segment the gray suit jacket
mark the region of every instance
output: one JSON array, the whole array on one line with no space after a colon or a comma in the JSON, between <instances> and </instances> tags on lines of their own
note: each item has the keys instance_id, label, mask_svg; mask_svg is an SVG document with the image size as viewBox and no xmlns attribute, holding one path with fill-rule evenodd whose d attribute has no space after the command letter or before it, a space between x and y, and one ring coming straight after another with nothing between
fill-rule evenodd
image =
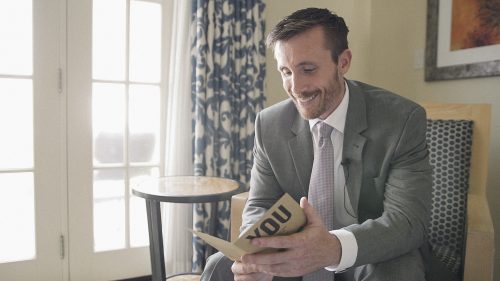
<instances>
[{"instance_id":1,"label":"gray suit jacket","mask_svg":"<svg viewBox=\"0 0 500 281\"><path fill-rule=\"evenodd\" d=\"M403 255L419 248L425 242L430 213L431 197L431 172L426 141L426 114L422 107L402 97L360 82L348 81L350 93L344 136L343 157L349 164L344 166L346 185L353 208L356 212L359 224L345 226L355 235L358 245L358 253L355 266L382 262ZM252 170L249 199L244 211L242 230L253 223L284 193L288 193L298 201L303 196L307 196L310 177L313 161L313 150L312 137L307 120L303 119L297 111L292 101L288 99L264 110L257 115L255 127L254 162Z\"/></svg>"}]
</instances>

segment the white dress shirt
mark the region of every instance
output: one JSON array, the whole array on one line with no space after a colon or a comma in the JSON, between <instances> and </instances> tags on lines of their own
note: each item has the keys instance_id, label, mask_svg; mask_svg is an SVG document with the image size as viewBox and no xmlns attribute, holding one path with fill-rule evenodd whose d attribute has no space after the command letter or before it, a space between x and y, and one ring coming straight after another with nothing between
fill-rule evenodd
<instances>
[{"instance_id":1,"label":"white dress shirt","mask_svg":"<svg viewBox=\"0 0 500 281\"><path fill-rule=\"evenodd\" d=\"M349 99L349 89L347 83L345 83L345 94L340 104L325 120L317 119L309 120L310 128L315 141L318 137L318 133L317 129L313 129L315 124L321 120L334 128L331 135L331 140L333 144L334 152L334 213L334 229L329 232L336 235L340 242L342 251L339 265L326 267L327 270L339 272L352 266L355 262L358 250L358 244L353 233L342 228L337 229L339 225L348 225L357 223L357 219L353 215L355 214L352 208L347 190L344 172L342 164L342 153L344 134L344 130Z\"/></svg>"}]
</instances>

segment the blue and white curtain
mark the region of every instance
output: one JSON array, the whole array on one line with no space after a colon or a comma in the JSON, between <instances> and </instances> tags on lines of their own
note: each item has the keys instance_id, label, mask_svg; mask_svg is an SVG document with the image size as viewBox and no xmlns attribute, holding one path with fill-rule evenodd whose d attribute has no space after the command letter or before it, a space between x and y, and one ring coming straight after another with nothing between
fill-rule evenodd
<instances>
[{"instance_id":1,"label":"blue and white curtain","mask_svg":"<svg viewBox=\"0 0 500 281\"><path fill-rule=\"evenodd\" d=\"M264 98L265 57L264 24L263 14L265 7L263 0L192 0L192 42L191 49L192 79L193 147L195 175L217 176L239 180L248 186L252 161L252 154L255 114L263 108ZM230 213L229 202L222 202L218 204L215 224L210 227L217 236L226 239L229 235L229 217ZM209 229L210 204L196 204L194 210L193 227L197 230L207 233ZM194 237L193 271L202 271L206 258L211 254L202 240Z\"/></svg>"}]
</instances>

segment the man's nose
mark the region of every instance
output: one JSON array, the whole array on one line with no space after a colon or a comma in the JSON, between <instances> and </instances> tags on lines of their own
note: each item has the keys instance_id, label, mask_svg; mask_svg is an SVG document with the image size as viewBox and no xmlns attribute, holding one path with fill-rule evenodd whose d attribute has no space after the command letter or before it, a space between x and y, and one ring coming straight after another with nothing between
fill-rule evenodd
<instances>
[{"instance_id":1,"label":"man's nose","mask_svg":"<svg viewBox=\"0 0 500 281\"><path fill-rule=\"evenodd\" d=\"M291 83L292 83L291 88L292 92L298 94L304 91L306 84L306 82L304 78L299 74L295 74L292 76Z\"/></svg>"}]
</instances>

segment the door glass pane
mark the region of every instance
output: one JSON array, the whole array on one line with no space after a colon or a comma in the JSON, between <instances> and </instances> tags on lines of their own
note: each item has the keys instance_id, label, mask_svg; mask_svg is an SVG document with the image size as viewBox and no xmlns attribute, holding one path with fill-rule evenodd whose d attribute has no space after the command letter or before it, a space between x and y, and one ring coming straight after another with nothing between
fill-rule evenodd
<instances>
[{"instance_id":1,"label":"door glass pane","mask_svg":"<svg viewBox=\"0 0 500 281\"><path fill-rule=\"evenodd\" d=\"M25 76L25 78L0 78L0 222L0 263L34 259L36 257L35 226L34 176L32 171L34 163L33 120L33 83L30 77L33 73L33 23L32 0L6 1L1 0L0 7L0 74L7 75Z\"/></svg>"},{"instance_id":2,"label":"door glass pane","mask_svg":"<svg viewBox=\"0 0 500 281\"><path fill-rule=\"evenodd\" d=\"M107 83L93 83L92 108L92 112L94 151L94 163L98 164L107 163L123 163L124 159L124 142L125 120L125 88L123 84Z\"/></svg>"},{"instance_id":3,"label":"door glass pane","mask_svg":"<svg viewBox=\"0 0 500 281\"><path fill-rule=\"evenodd\" d=\"M129 147L129 152L130 162L159 162L159 142L160 120L160 90L158 86L142 85L130 85L129 96L129 130L130 134Z\"/></svg>"},{"instance_id":4,"label":"door glass pane","mask_svg":"<svg viewBox=\"0 0 500 281\"><path fill-rule=\"evenodd\" d=\"M126 0L93 0L93 14L92 63L93 67L92 71L94 79L109 80L124 80L125 76L125 71L126 59L125 55L126 45Z\"/></svg>"},{"instance_id":5,"label":"door glass pane","mask_svg":"<svg viewBox=\"0 0 500 281\"><path fill-rule=\"evenodd\" d=\"M32 0L19 0L13 1L1 0L0 5L0 74L27 75L32 75L33 69L32 62L33 58L32 11Z\"/></svg>"},{"instance_id":6,"label":"door glass pane","mask_svg":"<svg viewBox=\"0 0 500 281\"><path fill-rule=\"evenodd\" d=\"M130 68L129 72L131 81L144 82L151 82L156 83L160 82L161 50L161 5L156 3L141 1L131 1L130 6Z\"/></svg>"},{"instance_id":7,"label":"door glass pane","mask_svg":"<svg viewBox=\"0 0 500 281\"><path fill-rule=\"evenodd\" d=\"M93 97L92 106L94 186L94 220L95 251L115 250L130 247L141 247L148 245L147 219L144 200L131 195L130 183L149 175L159 176L161 115L161 56L162 8L161 1L115 0L93 0L94 5L93 10ZM110 179L112 171L120 171L120 180ZM114 198L101 197L114 191ZM113 235L108 234L114 231Z\"/></svg>"},{"instance_id":8,"label":"door glass pane","mask_svg":"<svg viewBox=\"0 0 500 281\"><path fill-rule=\"evenodd\" d=\"M0 132L2 137L0 137L0 169L33 168L33 98L32 79L4 79L0 78Z\"/></svg>"},{"instance_id":9,"label":"door glass pane","mask_svg":"<svg viewBox=\"0 0 500 281\"><path fill-rule=\"evenodd\" d=\"M29 172L27 173L0 173L0 225L2 230L0 232L0 263L34 259L36 254L35 249L35 223L34 200L34 192L33 173Z\"/></svg>"},{"instance_id":10,"label":"door glass pane","mask_svg":"<svg viewBox=\"0 0 500 281\"><path fill-rule=\"evenodd\" d=\"M146 206L144 198L137 197L132 195L132 187L140 183L149 177L159 177L159 168L130 168L130 186L129 190L130 200L130 245L133 247L138 247L145 246L149 245L149 241L147 219Z\"/></svg>"},{"instance_id":11,"label":"door glass pane","mask_svg":"<svg viewBox=\"0 0 500 281\"><path fill-rule=\"evenodd\" d=\"M125 190L124 171L121 169L98 169L94 171L93 195L94 205L94 248L95 252L125 248L126 243L125 232Z\"/></svg>"}]
</instances>

